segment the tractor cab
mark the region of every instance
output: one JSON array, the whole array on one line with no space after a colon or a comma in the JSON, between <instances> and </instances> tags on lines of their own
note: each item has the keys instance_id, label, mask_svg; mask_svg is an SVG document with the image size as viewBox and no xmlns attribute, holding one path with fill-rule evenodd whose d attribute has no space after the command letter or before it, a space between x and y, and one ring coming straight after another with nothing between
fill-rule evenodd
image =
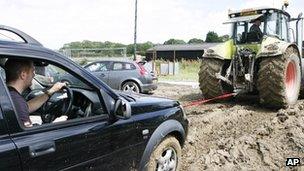
<instances>
[{"instance_id":1,"label":"tractor cab","mask_svg":"<svg viewBox=\"0 0 304 171\"><path fill-rule=\"evenodd\" d=\"M232 23L232 37L235 44L261 43L264 35L270 36L271 37L275 37L281 40L286 42L290 42L291 40L289 36L288 32L290 17L288 13L283 10L272 8L258 8L254 9L247 9L239 11L229 11L229 19L226 23Z\"/></svg>"}]
</instances>

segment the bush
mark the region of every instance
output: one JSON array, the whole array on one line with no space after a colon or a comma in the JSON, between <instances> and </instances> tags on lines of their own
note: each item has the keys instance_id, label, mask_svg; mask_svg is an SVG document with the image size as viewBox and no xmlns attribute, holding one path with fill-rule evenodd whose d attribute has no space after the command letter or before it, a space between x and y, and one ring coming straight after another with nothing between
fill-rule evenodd
<instances>
[{"instance_id":1,"label":"bush","mask_svg":"<svg viewBox=\"0 0 304 171\"><path fill-rule=\"evenodd\" d=\"M89 62L86 58L82 58L78 63L80 63L78 64L82 66L85 65Z\"/></svg>"}]
</instances>

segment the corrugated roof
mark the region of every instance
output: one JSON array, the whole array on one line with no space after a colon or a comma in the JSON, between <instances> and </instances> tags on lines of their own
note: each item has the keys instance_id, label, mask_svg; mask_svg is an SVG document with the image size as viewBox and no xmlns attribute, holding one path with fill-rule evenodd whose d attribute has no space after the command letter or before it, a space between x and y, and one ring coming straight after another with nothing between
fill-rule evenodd
<instances>
[{"instance_id":1,"label":"corrugated roof","mask_svg":"<svg viewBox=\"0 0 304 171\"><path fill-rule=\"evenodd\" d=\"M200 44L186 44L170 45L158 45L154 47L147 50L147 52L151 52L155 50L158 51L190 51L201 50L208 49L208 48L216 45L219 43L204 43Z\"/></svg>"}]
</instances>

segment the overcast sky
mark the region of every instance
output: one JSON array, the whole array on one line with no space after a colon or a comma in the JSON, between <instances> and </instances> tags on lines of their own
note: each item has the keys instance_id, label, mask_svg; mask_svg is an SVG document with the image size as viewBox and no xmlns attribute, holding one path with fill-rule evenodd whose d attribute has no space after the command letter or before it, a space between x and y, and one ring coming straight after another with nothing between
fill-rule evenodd
<instances>
[{"instance_id":1,"label":"overcast sky","mask_svg":"<svg viewBox=\"0 0 304 171\"><path fill-rule=\"evenodd\" d=\"M59 49L65 43L76 41L88 40L95 41L109 41L127 44L133 43L134 29L134 12L135 0L0 0L0 24L17 28L27 33L35 38L45 46L52 49ZM282 0L188 0L138 0L138 42L152 41L154 43L162 43L171 38L182 39L186 41L192 38L198 38L205 39L206 34L209 30L214 31L221 35L229 33L229 27L222 24L227 18L228 9L238 9L250 7L267 6L281 6ZM304 8L304 0L291 0L288 10L294 17Z\"/></svg>"}]
</instances>

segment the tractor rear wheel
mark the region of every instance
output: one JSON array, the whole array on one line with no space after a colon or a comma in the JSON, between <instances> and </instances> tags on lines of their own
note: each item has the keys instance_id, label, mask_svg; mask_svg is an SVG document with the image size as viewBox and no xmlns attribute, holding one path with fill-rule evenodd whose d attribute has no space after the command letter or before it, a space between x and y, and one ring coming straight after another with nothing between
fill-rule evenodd
<instances>
[{"instance_id":1,"label":"tractor rear wheel","mask_svg":"<svg viewBox=\"0 0 304 171\"><path fill-rule=\"evenodd\" d=\"M282 56L278 57L272 57L264 59L260 62L260 67L258 73L258 82L257 86L259 93L260 98L260 102L266 106L274 108L280 108L295 104L298 98L300 90L301 77L300 64L298 54L296 50L292 48L288 48Z\"/></svg>"},{"instance_id":2,"label":"tractor rear wheel","mask_svg":"<svg viewBox=\"0 0 304 171\"><path fill-rule=\"evenodd\" d=\"M201 63L199 74L199 85L201 90L204 97L205 98L211 98L219 96L228 93L232 92L233 90L232 86L229 85L223 81L222 81L217 78L216 79L216 74L219 73L223 76L225 75L225 72L227 68L227 66L225 66L225 61L223 60L218 59L204 58Z\"/></svg>"}]
</instances>

